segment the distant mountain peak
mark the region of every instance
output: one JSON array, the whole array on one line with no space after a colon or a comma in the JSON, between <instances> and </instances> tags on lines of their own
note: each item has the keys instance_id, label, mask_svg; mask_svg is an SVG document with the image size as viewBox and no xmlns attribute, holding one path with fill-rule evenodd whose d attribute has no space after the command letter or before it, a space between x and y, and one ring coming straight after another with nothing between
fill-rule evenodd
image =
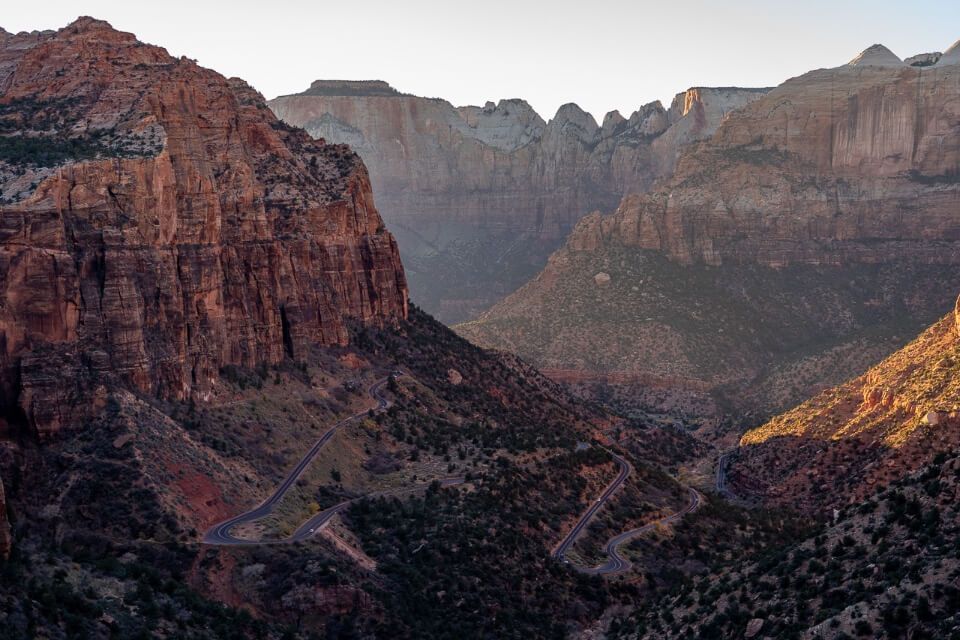
<instances>
[{"instance_id":1,"label":"distant mountain peak","mask_svg":"<svg viewBox=\"0 0 960 640\"><path fill-rule=\"evenodd\" d=\"M109 22L89 16L81 16L66 26L65 29L75 31L100 30L116 30Z\"/></svg>"},{"instance_id":2,"label":"distant mountain peak","mask_svg":"<svg viewBox=\"0 0 960 640\"><path fill-rule=\"evenodd\" d=\"M941 65L960 64L960 39L945 51L940 59L939 64Z\"/></svg>"},{"instance_id":3,"label":"distant mountain peak","mask_svg":"<svg viewBox=\"0 0 960 640\"><path fill-rule=\"evenodd\" d=\"M863 51L856 57L848 63L848 66L903 66L904 62L888 48L881 44L874 44Z\"/></svg>"},{"instance_id":4,"label":"distant mountain peak","mask_svg":"<svg viewBox=\"0 0 960 640\"><path fill-rule=\"evenodd\" d=\"M297 95L308 96L347 96L396 97L408 95L398 91L385 81L379 80L315 80L307 90Z\"/></svg>"}]
</instances>

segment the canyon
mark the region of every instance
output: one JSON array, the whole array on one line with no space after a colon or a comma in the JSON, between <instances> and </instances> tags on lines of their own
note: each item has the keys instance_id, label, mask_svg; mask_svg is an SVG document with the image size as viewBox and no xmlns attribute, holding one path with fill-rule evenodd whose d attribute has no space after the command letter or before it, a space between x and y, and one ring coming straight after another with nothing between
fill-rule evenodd
<instances>
[{"instance_id":1,"label":"canyon","mask_svg":"<svg viewBox=\"0 0 960 640\"><path fill-rule=\"evenodd\" d=\"M4 302L0 311L0 407L10 422L24 421L43 439L102 407L108 387L124 386L170 400L209 400L223 366L279 362L285 357L301 358L314 345L346 344L349 321L388 323L407 316L407 285L395 242L374 206L368 174L359 158L344 146L324 144L274 118L261 96L240 80L230 80L92 19L84 18L59 31L5 36L0 49L0 173L4 196L0 209L0 288Z\"/></svg>"},{"instance_id":2,"label":"canyon","mask_svg":"<svg viewBox=\"0 0 960 640\"><path fill-rule=\"evenodd\" d=\"M531 282L458 331L480 345L514 351L540 367L587 388L599 386L633 404L715 417L731 409L763 417L786 409L821 390L855 376L903 344L951 307L960 270L960 120L956 45L941 56L933 53L907 65L883 47L872 47L848 65L813 71L793 79L727 115L711 137L684 148L673 173L644 194L626 196L612 215L591 214L580 221L565 244Z\"/></svg>"},{"instance_id":3,"label":"canyon","mask_svg":"<svg viewBox=\"0 0 960 640\"><path fill-rule=\"evenodd\" d=\"M547 122L522 99L507 99L478 106L455 107L447 101L403 94L382 81L317 81L302 93L273 99L269 104L279 118L327 141L349 144L361 157L370 170L375 198L398 243L408 273L413 301L446 323L472 318L534 276L582 216L594 210L612 210L625 194L645 192L658 179L673 173L681 148L711 135L727 114L763 96L765 89L693 88L678 94L667 109L658 101L643 106L626 118L614 110L599 123L575 104L566 104Z\"/></svg>"},{"instance_id":4,"label":"canyon","mask_svg":"<svg viewBox=\"0 0 960 640\"><path fill-rule=\"evenodd\" d=\"M0 569L0 618L11 637L311 637L341 628L360 637L421 638L457 630L466 636L512 633L533 637L602 612L607 592L574 573L543 580L560 567L548 551L615 468L609 453L588 443L616 419L600 407L588 406L517 358L478 349L410 303L401 256L374 203L371 181L361 158L344 145L326 143L275 118L257 91L92 18L81 18L60 30L0 35ZM655 464L632 456L631 499L671 506L685 489ZM204 540L203 531L263 502L286 477L290 479L273 512L235 533L253 544L226 548ZM333 502L344 508L296 544L271 545ZM383 392L381 411L372 411L366 389ZM316 454L289 477L312 446ZM516 599L517 585L537 598Z\"/></svg>"},{"instance_id":5,"label":"canyon","mask_svg":"<svg viewBox=\"0 0 960 640\"><path fill-rule=\"evenodd\" d=\"M877 44L843 67L806 73L773 90L690 89L666 109L654 102L626 119L610 113L601 125L571 104L546 123L521 100L464 108L399 93L384 83L318 81L304 94L268 103L254 89L88 17L60 30L0 35L0 623L10 637L362 638L541 637L605 638L950 636L960 625L958 538L960 483L960 245L960 48L901 59ZM409 301L405 262L435 268L436 306L451 318L471 318L562 242L533 280L455 332ZM611 544L624 561L622 576L608 579L576 570L605 560ZM489 249L502 271L476 271Z\"/></svg>"}]
</instances>

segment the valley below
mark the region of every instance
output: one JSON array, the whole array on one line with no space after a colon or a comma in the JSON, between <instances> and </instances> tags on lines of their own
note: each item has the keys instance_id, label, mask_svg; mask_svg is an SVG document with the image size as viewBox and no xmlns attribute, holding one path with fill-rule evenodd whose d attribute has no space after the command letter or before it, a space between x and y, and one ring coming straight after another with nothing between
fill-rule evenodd
<instances>
[{"instance_id":1,"label":"valley below","mask_svg":"<svg viewBox=\"0 0 960 640\"><path fill-rule=\"evenodd\" d=\"M846 65L808 72L772 88L697 87L601 121L570 103L546 121L522 98L464 107L403 93L381 81L316 81L304 92L267 101L256 89L88 16L55 30L0 35L0 638L156 638L280 640L467 639L959 639L960 630L960 48L902 59L876 44Z\"/></svg>"}]
</instances>

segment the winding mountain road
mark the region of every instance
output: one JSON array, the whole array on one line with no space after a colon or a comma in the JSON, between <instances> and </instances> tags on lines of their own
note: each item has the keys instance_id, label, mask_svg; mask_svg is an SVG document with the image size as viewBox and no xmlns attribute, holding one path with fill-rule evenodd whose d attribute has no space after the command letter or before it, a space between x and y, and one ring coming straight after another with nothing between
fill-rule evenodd
<instances>
[{"instance_id":1,"label":"winding mountain road","mask_svg":"<svg viewBox=\"0 0 960 640\"><path fill-rule=\"evenodd\" d=\"M557 560L565 560L566 553L596 514L610 498L616 490L620 488L632 472L633 468L628 461L611 451L607 450L619 467L619 472L617 476L606 488L601 495L583 514L567 535L555 548L552 554Z\"/></svg>"},{"instance_id":2,"label":"winding mountain road","mask_svg":"<svg viewBox=\"0 0 960 640\"><path fill-rule=\"evenodd\" d=\"M373 412L379 413L388 409L392 403L381 393L390 378L386 377L376 381L368 389L368 393L377 402L375 407L365 409L331 426L315 443L283 481L273 494L256 507L213 526L205 535L202 542L209 545L242 546L301 542L312 537L334 517L359 500L370 497L394 495L416 491L428 485L392 491L377 492L344 501L319 512L302 524L288 538L253 540L235 537L231 532L237 526L257 521L269 516L325 445L340 428ZM618 552L620 546L660 526L675 522L699 508L702 500L701 493L689 487L690 502L683 510L615 536L608 541L604 549L609 559L603 564L595 567L573 566L580 572L593 575L610 575L626 571L632 564ZM552 557L568 563L565 555L597 513L630 476L634 468L626 459L607 449L619 468L618 475L581 516L575 525L554 549ZM719 457L716 478L717 492L727 495L725 472L730 456L735 452L728 452ZM440 479L441 486L453 486L465 482L463 476Z\"/></svg>"},{"instance_id":3,"label":"winding mountain road","mask_svg":"<svg viewBox=\"0 0 960 640\"><path fill-rule=\"evenodd\" d=\"M352 501L346 501L320 512L295 531L290 538L279 540L250 540L234 537L230 531L238 525L254 522L269 516L328 441L334 436L338 429L369 414L372 409L376 413L383 412L393 404L382 395L382 390L389 380L389 376L373 383L368 389L368 393L377 402L375 407L365 409L331 426L319 439L288 475L272 495L255 508L213 526L205 535L202 542L211 545L253 545L284 542L299 542L310 537L332 517L347 507Z\"/></svg>"},{"instance_id":4,"label":"winding mountain road","mask_svg":"<svg viewBox=\"0 0 960 640\"><path fill-rule=\"evenodd\" d=\"M610 539L605 546L605 551L608 556L607 563L591 568L578 568L581 572L594 575L608 575L627 571L631 566L631 562L619 554L620 546L661 526L676 522L699 508L702 498L699 492L692 488L688 488L690 498L690 502L683 510L644 525L617 535Z\"/></svg>"},{"instance_id":5,"label":"winding mountain road","mask_svg":"<svg viewBox=\"0 0 960 640\"><path fill-rule=\"evenodd\" d=\"M606 563L593 567L582 567L571 563L565 557L566 553L597 513L623 484L634 470L627 460L607 449L619 467L619 472L616 478L608 485L600 496L583 514L571 530L555 548L552 554L554 558L570 564L580 572L592 575L609 575L623 572L629 569L632 563L619 554L619 547L633 539L642 535L662 525L670 524L697 510L702 502L701 493L689 487L690 503L682 510L639 527L619 534L608 540L604 550L608 557Z\"/></svg>"},{"instance_id":6,"label":"winding mountain road","mask_svg":"<svg viewBox=\"0 0 960 640\"><path fill-rule=\"evenodd\" d=\"M726 475L731 458L738 452L737 448L724 453L718 458L715 483L716 491L731 501L737 498L729 488Z\"/></svg>"}]
</instances>

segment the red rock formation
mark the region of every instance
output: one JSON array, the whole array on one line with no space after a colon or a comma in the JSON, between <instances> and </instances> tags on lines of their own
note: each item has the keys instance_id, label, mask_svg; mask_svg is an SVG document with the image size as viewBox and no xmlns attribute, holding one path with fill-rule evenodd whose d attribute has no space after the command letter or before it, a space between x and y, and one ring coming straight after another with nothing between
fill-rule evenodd
<instances>
[{"instance_id":1,"label":"red rock formation","mask_svg":"<svg viewBox=\"0 0 960 640\"><path fill-rule=\"evenodd\" d=\"M2 402L8 414L18 409L43 437L85 415L100 385L118 382L170 399L205 398L215 386L220 366L279 362L285 354L296 357L314 344L343 344L348 340L347 318L375 324L407 314L406 283L395 243L374 207L368 175L361 161L346 147L325 144L276 120L258 94L239 80L229 80L186 59L175 60L160 48L143 44L103 22L83 18L58 32L7 37L0 44L0 129L39 137L41 148L57 158L56 167L34 165L20 159L3 158L5 205L0 205L0 325Z\"/></svg>"}]
</instances>

